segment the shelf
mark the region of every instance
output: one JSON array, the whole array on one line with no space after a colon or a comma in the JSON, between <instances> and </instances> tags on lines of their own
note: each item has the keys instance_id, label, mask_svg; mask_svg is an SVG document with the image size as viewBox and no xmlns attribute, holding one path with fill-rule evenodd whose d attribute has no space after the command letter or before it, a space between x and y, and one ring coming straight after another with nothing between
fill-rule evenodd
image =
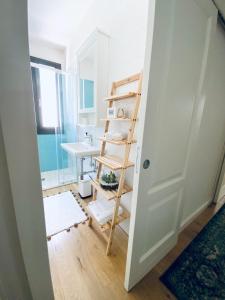
<instances>
[{"instance_id":1,"label":"shelf","mask_svg":"<svg viewBox=\"0 0 225 300\"><path fill-rule=\"evenodd\" d=\"M136 121L130 118L104 118L106 119L101 119L101 121L131 121L129 122L134 121Z\"/></svg>"},{"instance_id":2,"label":"shelf","mask_svg":"<svg viewBox=\"0 0 225 300\"><path fill-rule=\"evenodd\" d=\"M117 170L124 169L134 166L134 163L132 162L128 162L126 166L123 165L123 161L119 158L115 156L114 156L104 155L106 156L102 156L94 157L94 159L100 163L101 163L106 166L112 170Z\"/></svg>"},{"instance_id":3,"label":"shelf","mask_svg":"<svg viewBox=\"0 0 225 300\"><path fill-rule=\"evenodd\" d=\"M77 123L77 126L82 127L86 127L84 128L91 127L95 127L95 125L93 124L87 124Z\"/></svg>"},{"instance_id":4,"label":"shelf","mask_svg":"<svg viewBox=\"0 0 225 300\"><path fill-rule=\"evenodd\" d=\"M108 200L114 199L117 195L117 190L112 191L106 190L105 190L101 187L99 182L96 180L91 180L91 183L94 188L99 192ZM124 185L122 193L123 194L127 193L132 191L132 188L125 184Z\"/></svg>"},{"instance_id":5,"label":"shelf","mask_svg":"<svg viewBox=\"0 0 225 300\"><path fill-rule=\"evenodd\" d=\"M126 211L125 211L117 217L117 220L115 224L116 225L120 224L122 222L130 217L130 214ZM103 225L98 225L100 226L100 230L103 232L104 232L111 229L111 227L112 221L111 221L107 222L107 223Z\"/></svg>"},{"instance_id":6,"label":"shelf","mask_svg":"<svg viewBox=\"0 0 225 300\"><path fill-rule=\"evenodd\" d=\"M97 224L98 222L99 227L102 233L103 232L104 232L111 229L112 220L111 220L104 224L99 224L99 223L94 214L91 213L89 209L88 212L95 221ZM123 212L123 213L118 216L116 221L115 224L116 225L120 224L122 222L130 217L130 214L126 211Z\"/></svg>"},{"instance_id":7,"label":"shelf","mask_svg":"<svg viewBox=\"0 0 225 300\"><path fill-rule=\"evenodd\" d=\"M105 137L100 137L99 139L104 142L105 142L117 145L124 145L129 144L127 140L126 139L124 140L119 141L106 139ZM136 143L136 142L134 139L131 143L131 144Z\"/></svg>"},{"instance_id":8,"label":"shelf","mask_svg":"<svg viewBox=\"0 0 225 300\"><path fill-rule=\"evenodd\" d=\"M96 110L90 109L91 110L86 109L88 110L79 110L78 113L81 114L87 114L96 113Z\"/></svg>"},{"instance_id":9,"label":"shelf","mask_svg":"<svg viewBox=\"0 0 225 300\"><path fill-rule=\"evenodd\" d=\"M134 97L138 95L136 92L130 92L128 93L119 95L115 95L111 96L105 98L104 100L109 101L116 101L123 100L129 98Z\"/></svg>"},{"instance_id":10,"label":"shelf","mask_svg":"<svg viewBox=\"0 0 225 300\"><path fill-rule=\"evenodd\" d=\"M112 222L113 217L116 204L118 204L119 205L116 218L115 219L115 223L116 225L123 221L124 221L124 219L129 217L129 213L126 208L124 210L123 206L118 203L118 199L108 201L105 199L100 199L102 200L96 199L98 200L92 201L87 205L87 210L90 216L94 218L94 219L99 225L101 230L103 231L107 229L110 229Z\"/></svg>"}]
</instances>

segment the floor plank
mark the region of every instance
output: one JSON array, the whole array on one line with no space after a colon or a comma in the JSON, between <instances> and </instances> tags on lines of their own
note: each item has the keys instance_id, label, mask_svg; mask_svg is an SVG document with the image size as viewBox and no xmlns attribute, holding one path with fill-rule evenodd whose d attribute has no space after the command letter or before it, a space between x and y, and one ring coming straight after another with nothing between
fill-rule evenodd
<instances>
[{"instance_id":1,"label":"floor plank","mask_svg":"<svg viewBox=\"0 0 225 300\"><path fill-rule=\"evenodd\" d=\"M123 286L126 258L127 245L128 239L124 231L117 226L114 240L112 248L112 256L105 256L106 243L97 229L91 229L85 224L81 224L76 228L72 228L70 232L63 232L53 237L48 243L49 258L55 298L57 300L118 300L122 299L129 300L154 300L175 299L159 280L159 276L164 272L182 251L191 241L219 208L222 204L215 206L211 206L204 211L197 219L181 232L177 245L168 254L130 293L126 292ZM77 185L68 185L63 187L47 190L42 193L44 197L68 190L76 191ZM89 200L83 200L84 205Z\"/></svg>"}]
</instances>

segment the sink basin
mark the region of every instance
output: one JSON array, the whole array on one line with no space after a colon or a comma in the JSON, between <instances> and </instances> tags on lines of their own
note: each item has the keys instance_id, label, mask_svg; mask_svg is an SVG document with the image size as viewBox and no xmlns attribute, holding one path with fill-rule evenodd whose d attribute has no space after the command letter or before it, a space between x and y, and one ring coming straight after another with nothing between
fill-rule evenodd
<instances>
[{"instance_id":1,"label":"sink basin","mask_svg":"<svg viewBox=\"0 0 225 300\"><path fill-rule=\"evenodd\" d=\"M75 143L61 143L61 147L70 154L73 155L80 157L90 156L99 155L100 151L100 150L97 146L93 146L85 143L79 142Z\"/></svg>"}]
</instances>

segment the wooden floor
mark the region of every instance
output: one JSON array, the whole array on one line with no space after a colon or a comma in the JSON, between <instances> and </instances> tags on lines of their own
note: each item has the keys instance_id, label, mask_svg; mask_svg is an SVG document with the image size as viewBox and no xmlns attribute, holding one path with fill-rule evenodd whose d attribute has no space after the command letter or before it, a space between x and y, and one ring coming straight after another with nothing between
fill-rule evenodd
<instances>
[{"instance_id":1,"label":"wooden floor","mask_svg":"<svg viewBox=\"0 0 225 300\"><path fill-rule=\"evenodd\" d=\"M105 254L106 244L100 233L96 230L82 224L75 228L71 229L70 233L64 232L53 237L48 243L50 266L55 297L56 300L73 300L77 299L82 300L124 300L138 299L145 300L175 299L171 293L163 286L159 280L159 276L163 273L197 234L213 215L220 205L216 206L212 206L208 208L192 223L187 228L181 232L177 245L131 292L127 293L123 286L125 268L127 244L127 235L119 228L116 229L115 237L112 249L112 255L108 257ZM53 194L71 189L76 190L76 185L70 185L43 192L44 196Z\"/></svg>"}]
</instances>

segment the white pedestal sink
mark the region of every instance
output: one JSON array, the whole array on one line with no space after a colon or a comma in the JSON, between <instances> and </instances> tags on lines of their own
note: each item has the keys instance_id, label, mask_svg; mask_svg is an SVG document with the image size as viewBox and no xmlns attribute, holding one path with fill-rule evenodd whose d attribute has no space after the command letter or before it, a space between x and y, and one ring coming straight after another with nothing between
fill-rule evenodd
<instances>
[{"instance_id":1,"label":"white pedestal sink","mask_svg":"<svg viewBox=\"0 0 225 300\"><path fill-rule=\"evenodd\" d=\"M78 142L76 143L61 143L61 147L70 154L79 157L85 157L90 156L99 155L100 151L99 147L93 146L86 143Z\"/></svg>"},{"instance_id":2,"label":"white pedestal sink","mask_svg":"<svg viewBox=\"0 0 225 300\"><path fill-rule=\"evenodd\" d=\"M84 175L87 172L84 172L84 165L83 165L85 157L92 156L90 157L95 156L100 154L100 149L99 147L90 145L86 143L79 142L75 143L61 143L61 147L69 154L75 156L80 159L80 172L79 172L77 167L77 178L83 179Z\"/></svg>"}]
</instances>

